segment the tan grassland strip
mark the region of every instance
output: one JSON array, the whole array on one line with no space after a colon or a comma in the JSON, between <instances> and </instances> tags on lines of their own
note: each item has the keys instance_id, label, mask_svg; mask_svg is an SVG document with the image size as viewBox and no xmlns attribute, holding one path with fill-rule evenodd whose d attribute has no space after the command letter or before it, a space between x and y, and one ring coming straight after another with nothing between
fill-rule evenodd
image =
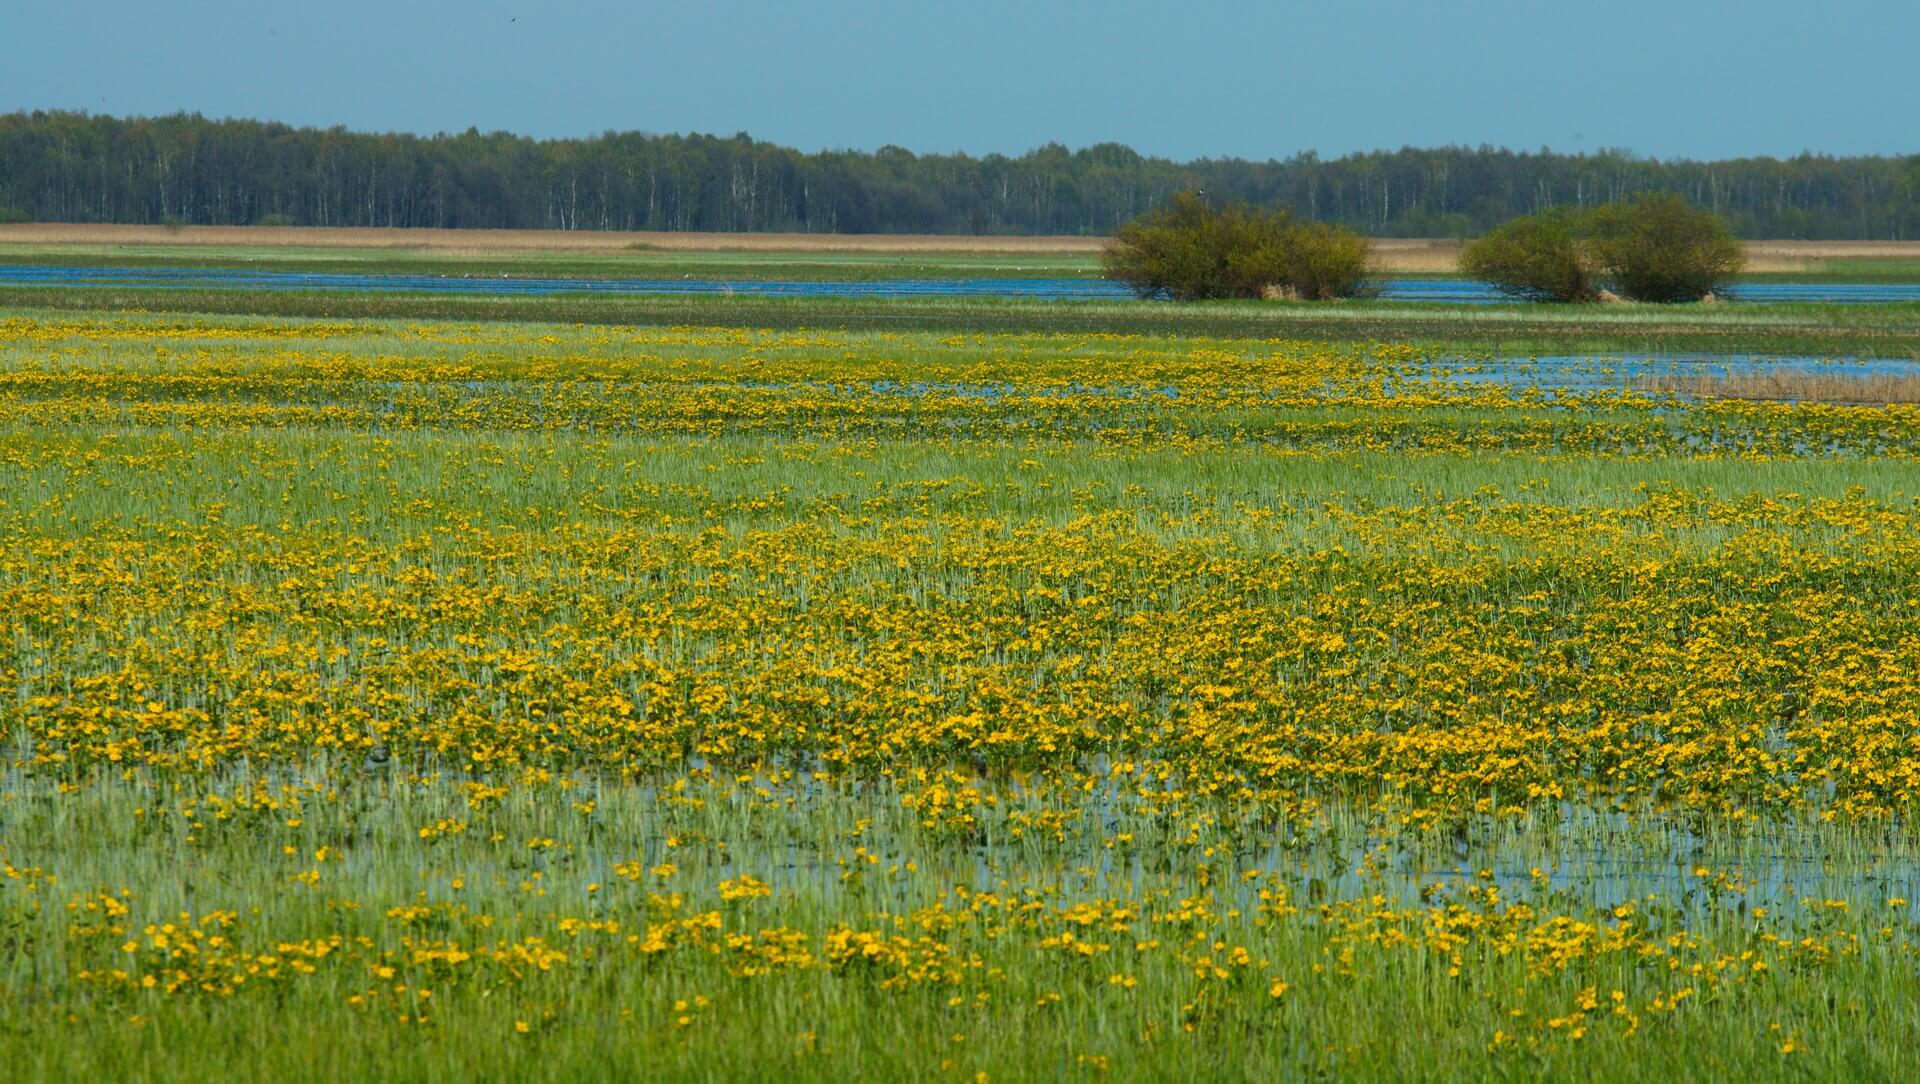
<instances>
[{"instance_id":1,"label":"tan grassland strip","mask_svg":"<svg viewBox=\"0 0 1920 1084\"><path fill-rule=\"evenodd\" d=\"M1062 254L1095 253L1105 244L1105 238L1077 236L959 236L943 235L645 232L477 229L473 230L236 226L185 226L31 223L0 225L0 245L169 245L403 249L452 255L516 252L612 252L648 249L695 252L993 253ZM1810 271L1826 260L1920 260L1920 241L1812 241L1764 240L1748 242L1750 273ZM1384 272L1439 273L1455 271L1463 243L1454 240L1383 238L1371 241L1374 255Z\"/></svg>"},{"instance_id":2,"label":"tan grassland strip","mask_svg":"<svg viewBox=\"0 0 1920 1084\"><path fill-rule=\"evenodd\" d=\"M1820 272L1827 261L1901 261L1920 262L1920 241L1825 241L1759 240L1747 242L1748 274ZM1371 243L1373 255L1384 272L1443 273L1456 271L1464 243L1450 240L1418 239L1374 239Z\"/></svg>"},{"instance_id":3,"label":"tan grassland strip","mask_svg":"<svg viewBox=\"0 0 1920 1084\"><path fill-rule=\"evenodd\" d=\"M1104 238L1068 236L977 236L568 231L552 230L330 228L326 227L198 226L177 227L132 225L31 223L0 226L0 244L240 246L401 249L457 254L497 252L612 252L646 249L682 251L1010 253L1092 253L1102 248Z\"/></svg>"},{"instance_id":4,"label":"tan grassland strip","mask_svg":"<svg viewBox=\"0 0 1920 1084\"><path fill-rule=\"evenodd\" d=\"M1376 265L1382 272L1431 273L1455 272L1463 243L1457 241L1438 239L1375 238L1370 241L1370 251Z\"/></svg>"}]
</instances>

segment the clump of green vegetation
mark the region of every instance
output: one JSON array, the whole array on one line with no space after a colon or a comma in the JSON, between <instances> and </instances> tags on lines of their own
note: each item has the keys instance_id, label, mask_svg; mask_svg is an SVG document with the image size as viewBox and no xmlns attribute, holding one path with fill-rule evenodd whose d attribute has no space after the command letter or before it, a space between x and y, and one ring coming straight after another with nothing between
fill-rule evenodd
<instances>
[{"instance_id":1,"label":"clump of green vegetation","mask_svg":"<svg viewBox=\"0 0 1920 1084\"><path fill-rule=\"evenodd\" d=\"M1368 292L1367 283L1372 270L1366 239L1352 230L1323 223L1295 224L1286 234L1282 270L1278 283L1306 300L1330 300L1363 295Z\"/></svg>"},{"instance_id":2,"label":"clump of green vegetation","mask_svg":"<svg viewBox=\"0 0 1920 1084\"><path fill-rule=\"evenodd\" d=\"M23 211L13 206L0 205L0 224L16 224L29 222L31 217Z\"/></svg>"},{"instance_id":3,"label":"clump of green vegetation","mask_svg":"<svg viewBox=\"0 0 1920 1084\"><path fill-rule=\"evenodd\" d=\"M1664 303L1704 300L1727 283L1745 266L1744 248L1720 218L1670 194L1645 194L1630 202L1610 204L1580 213L1559 209L1510 221L1468 246L1461 258L1462 271L1518 298L1567 302L1597 301L1605 297L1601 286L1629 300Z\"/></svg>"},{"instance_id":4,"label":"clump of green vegetation","mask_svg":"<svg viewBox=\"0 0 1920 1084\"><path fill-rule=\"evenodd\" d=\"M1524 299L1569 302L1597 301L1599 294L1590 254L1583 251L1578 217L1567 212L1558 210L1509 221L1467 246L1461 257L1461 271L1474 278L1492 283L1504 293Z\"/></svg>"},{"instance_id":5,"label":"clump of green vegetation","mask_svg":"<svg viewBox=\"0 0 1920 1084\"><path fill-rule=\"evenodd\" d=\"M1633 300L1653 302L1697 301L1721 288L1741 270L1745 262L1744 247L1717 215L1693 207L1677 195L1647 195L1627 204L1610 204L1596 209L1589 218L1595 256L1618 293Z\"/></svg>"},{"instance_id":6,"label":"clump of green vegetation","mask_svg":"<svg viewBox=\"0 0 1920 1084\"><path fill-rule=\"evenodd\" d=\"M1101 257L1106 277L1126 283L1145 297L1165 297L1183 301L1278 296L1323 301L1364 294L1371 270L1366 240L1347 228L1295 221L1287 211L1235 203L1215 209L1194 193L1180 193L1167 205L1123 225Z\"/></svg>"}]
</instances>

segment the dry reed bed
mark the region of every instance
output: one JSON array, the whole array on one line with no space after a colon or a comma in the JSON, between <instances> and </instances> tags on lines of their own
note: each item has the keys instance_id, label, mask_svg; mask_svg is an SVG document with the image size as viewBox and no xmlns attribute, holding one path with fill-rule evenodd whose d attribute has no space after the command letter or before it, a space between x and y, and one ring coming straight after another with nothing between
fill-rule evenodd
<instances>
[{"instance_id":1,"label":"dry reed bed","mask_svg":"<svg viewBox=\"0 0 1920 1084\"><path fill-rule=\"evenodd\" d=\"M232 226L167 227L155 225L30 223L0 226L0 244L63 245L269 246L424 250L452 254L500 252L618 252L643 247L669 251L1094 254L1105 244L1105 238L1076 236L957 236L939 235L652 232L473 229L417 229ZM1749 241L1749 272L1803 272L1822 260L1920 260L1920 241ZM1378 238L1371 242L1373 254L1383 272L1455 272L1463 243L1441 239Z\"/></svg>"},{"instance_id":2,"label":"dry reed bed","mask_svg":"<svg viewBox=\"0 0 1920 1084\"><path fill-rule=\"evenodd\" d=\"M1696 397L1761 401L1793 401L1859 405L1920 404L1920 376L1904 375L1860 376L1785 370L1777 372L1685 376L1667 375L1643 377L1634 383L1639 390Z\"/></svg>"},{"instance_id":3,"label":"dry reed bed","mask_svg":"<svg viewBox=\"0 0 1920 1084\"><path fill-rule=\"evenodd\" d=\"M1746 243L1748 273L1785 273L1819 271L1825 261L1920 261L1920 241L1829 241L1755 240ZM1372 239L1372 252L1383 271L1439 273L1456 271L1464 243L1450 240L1422 239Z\"/></svg>"},{"instance_id":4,"label":"dry reed bed","mask_svg":"<svg viewBox=\"0 0 1920 1084\"><path fill-rule=\"evenodd\" d=\"M232 246L296 246L334 248L389 248L461 253L512 251L618 252L643 247L675 251L740 251L1000 253L1097 253L1105 238L1083 237L888 235L586 231L483 229L419 229L231 226L191 226L175 228L148 225L32 223L0 226L0 243L24 244Z\"/></svg>"}]
</instances>

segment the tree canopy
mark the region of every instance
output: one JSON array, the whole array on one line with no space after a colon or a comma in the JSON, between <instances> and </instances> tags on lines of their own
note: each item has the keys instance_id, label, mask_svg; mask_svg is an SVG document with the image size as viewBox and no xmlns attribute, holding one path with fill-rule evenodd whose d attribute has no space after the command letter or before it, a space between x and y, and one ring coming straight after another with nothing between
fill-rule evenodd
<instances>
[{"instance_id":1,"label":"tree canopy","mask_svg":"<svg viewBox=\"0 0 1920 1084\"><path fill-rule=\"evenodd\" d=\"M128 119L63 112L0 114L0 211L40 221L575 229L1106 235L1184 190L1203 190L1211 202L1289 207L1302 220L1345 226L1375 236L1474 236L1523 214L1608 204L1642 192L1668 192L1722 216L1740 236L1823 239L1920 238L1920 156L1756 158L1713 162L1648 160L1617 152L1572 155L1461 147L1374 152L1324 160L1309 153L1282 160L1203 159L1180 164L1107 143L1072 152L1054 143L1019 156L917 155L899 148L803 153L745 136L609 134L587 139L536 140L504 133L374 134L188 115Z\"/></svg>"}]
</instances>

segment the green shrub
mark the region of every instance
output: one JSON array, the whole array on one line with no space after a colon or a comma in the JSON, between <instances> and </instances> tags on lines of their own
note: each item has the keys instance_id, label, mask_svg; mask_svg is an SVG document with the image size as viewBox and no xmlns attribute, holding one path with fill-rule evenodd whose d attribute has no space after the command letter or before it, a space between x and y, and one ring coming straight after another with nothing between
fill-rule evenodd
<instances>
[{"instance_id":1,"label":"green shrub","mask_svg":"<svg viewBox=\"0 0 1920 1084\"><path fill-rule=\"evenodd\" d=\"M1715 214L1692 207L1679 196L1648 194L1629 203L1606 205L1591 213L1589 227L1595 257L1615 291L1629 299L1651 302L1697 301L1723 287L1745 266L1744 246Z\"/></svg>"},{"instance_id":2,"label":"green shrub","mask_svg":"<svg viewBox=\"0 0 1920 1084\"><path fill-rule=\"evenodd\" d=\"M261 227L290 227L296 224L290 215L278 212L274 212L263 215L254 224Z\"/></svg>"},{"instance_id":3,"label":"green shrub","mask_svg":"<svg viewBox=\"0 0 1920 1084\"><path fill-rule=\"evenodd\" d=\"M1581 302L1599 298L1590 254L1583 251L1581 217L1565 212L1551 212L1508 221L1467 246L1459 263L1464 274L1491 283L1504 294L1530 300Z\"/></svg>"},{"instance_id":4,"label":"green shrub","mask_svg":"<svg viewBox=\"0 0 1920 1084\"><path fill-rule=\"evenodd\" d=\"M1532 299L1574 302L1600 300L1602 284L1626 299L1650 302L1697 301L1725 286L1744 265L1744 247L1717 216L1690 206L1677 195L1647 194L1626 203L1611 204L1583 212L1559 210L1517 219L1493 230L1467 247L1461 256L1461 271L1510 295Z\"/></svg>"},{"instance_id":5,"label":"green shrub","mask_svg":"<svg viewBox=\"0 0 1920 1084\"><path fill-rule=\"evenodd\" d=\"M1294 226L1287 237L1287 257L1283 273L1278 282L1307 300L1328 300L1359 296L1370 292L1369 283L1373 270L1367 240L1350 229L1317 223Z\"/></svg>"},{"instance_id":6,"label":"green shrub","mask_svg":"<svg viewBox=\"0 0 1920 1084\"><path fill-rule=\"evenodd\" d=\"M1193 193L1178 193L1171 202L1121 227L1102 255L1103 268L1108 278L1126 283L1143 297L1163 297L1184 301L1230 298L1258 298L1275 292L1311 299L1346 297L1362 292L1371 269L1365 239L1345 228L1298 223L1284 210L1255 208L1239 202L1216 210Z\"/></svg>"},{"instance_id":7,"label":"green shrub","mask_svg":"<svg viewBox=\"0 0 1920 1084\"><path fill-rule=\"evenodd\" d=\"M31 221L30 216L20 209L10 206L0 205L0 224L19 224Z\"/></svg>"},{"instance_id":8,"label":"green shrub","mask_svg":"<svg viewBox=\"0 0 1920 1084\"><path fill-rule=\"evenodd\" d=\"M1179 193L1167 205L1147 213L1122 227L1101 255L1106 276L1126 282L1141 295L1187 301L1241 296L1239 282L1250 271L1248 261L1254 259L1259 242L1247 235L1248 215L1238 205L1217 212L1192 193Z\"/></svg>"}]
</instances>

